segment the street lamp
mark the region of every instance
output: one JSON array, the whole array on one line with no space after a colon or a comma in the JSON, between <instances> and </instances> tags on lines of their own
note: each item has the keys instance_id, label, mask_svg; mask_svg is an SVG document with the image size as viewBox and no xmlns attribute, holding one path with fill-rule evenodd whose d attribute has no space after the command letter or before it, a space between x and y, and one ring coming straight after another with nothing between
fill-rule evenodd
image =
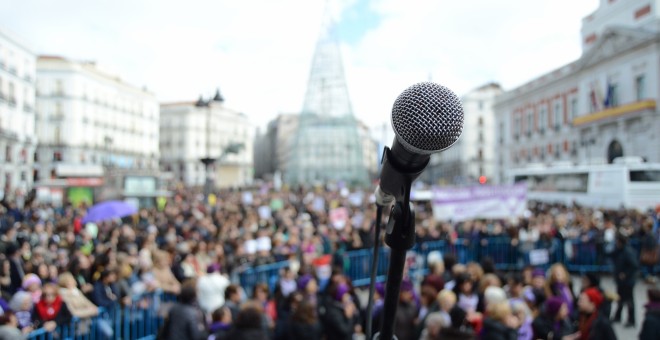
<instances>
[{"instance_id":1,"label":"street lamp","mask_svg":"<svg viewBox=\"0 0 660 340\"><path fill-rule=\"evenodd\" d=\"M205 198L208 204L208 198L212 191L214 186L213 167L216 161L222 161L227 155L239 153L244 147L244 143L229 142L221 151L219 157L215 158L211 155L211 115L212 111L211 104L211 100L205 102L201 96L194 106L201 107L206 107L206 156L200 159L201 163L204 165L205 171L205 175L204 192ZM220 102L224 101L218 90L212 101Z\"/></svg>"}]
</instances>

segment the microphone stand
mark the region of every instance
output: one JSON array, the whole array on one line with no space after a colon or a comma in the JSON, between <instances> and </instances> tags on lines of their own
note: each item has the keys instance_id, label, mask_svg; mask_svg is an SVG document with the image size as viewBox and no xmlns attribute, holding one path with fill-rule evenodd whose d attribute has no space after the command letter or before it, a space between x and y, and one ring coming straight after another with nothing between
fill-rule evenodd
<instances>
[{"instance_id":1,"label":"microphone stand","mask_svg":"<svg viewBox=\"0 0 660 340\"><path fill-rule=\"evenodd\" d=\"M384 303L383 317L381 325L381 332L374 335L373 340L390 340L395 339L394 334L394 325L395 321L407 251L413 248L415 240L415 216L414 207L410 200L411 185L414 178L413 176L403 176L405 180L401 188L403 191L402 199L398 199L392 208L386 231L385 243L391 248L390 255L390 261L388 270Z\"/></svg>"}]
</instances>

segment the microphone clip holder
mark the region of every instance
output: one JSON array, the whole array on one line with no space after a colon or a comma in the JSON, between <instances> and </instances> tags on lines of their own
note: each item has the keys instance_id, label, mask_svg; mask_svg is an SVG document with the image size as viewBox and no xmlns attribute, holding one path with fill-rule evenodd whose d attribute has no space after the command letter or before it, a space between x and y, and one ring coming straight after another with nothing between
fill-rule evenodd
<instances>
[{"instance_id":1,"label":"microphone clip holder","mask_svg":"<svg viewBox=\"0 0 660 340\"><path fill-rule=\"evenodd\" d=\"M399 299L400 290L403 278L407 252L414 247L415 241L415 212L413 203L410 200L410 194L412 183L419 174L416 170L410 173L402 172L396 172L398 178L399 178L397 191L400 195L395 194L396 202L392 207L386 230L385 242L391 249L386 285L383 315L380 332L374 335L373 339L384 340L388 340L395 339L394 332L394 327Z\"/></svg>"}]
</instances>

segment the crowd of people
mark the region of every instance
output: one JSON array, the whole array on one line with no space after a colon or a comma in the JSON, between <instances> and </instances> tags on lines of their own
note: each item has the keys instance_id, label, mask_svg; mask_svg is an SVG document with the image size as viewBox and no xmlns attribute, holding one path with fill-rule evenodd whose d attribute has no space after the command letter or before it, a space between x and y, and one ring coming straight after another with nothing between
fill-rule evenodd
<instances>
[{"instance_id":1,"label":"crowd of people","mask_svg":"<svg viewBox=\"0 0 660 340\"><path fill-rule=\"evenodd\" d=\"M385 285L377 284L373 315L367 315L364 290L355 286L342 269L342 256L349 250L371 248L375 243L374 237L376 208L371 194L332 186L294 190L263 189L221 192L210 198L188 188L178 188L167 201L122 219L83 223L87 207L66 205L57 207L30 198L20 207L10 200L2 200L0 211L0 339L21 339L40 327L50 333L77 318L76 332L88 332L93 318L108 339L113 337L113 329L96 318L100 307L106 311L137 304L148 309L150 301L139 297L154 292L177 296L177 303L160 305L164 319L158 339L351 339L364 337L368 318L379 330ZM575 239L594 245L593 257L607 257L614 267L617 292L604 291L595 273L582 277L582 285L575 288L565 267L557 263L548 268L525 267L522 272L500 273L490 258L468 263L450 253L428 259L429 274L420 283L407 276L402 283L395 329L398 339L616 339L610 323L622 321L622 306L626 306L626 325L640 328L640 339L654 339L660 326L660 291L650 286L645 321L635 319L633 291L640 270L652 284L654 262L640 256L627 243L632 238L641 240L642 253L658 253L658 212L594 210L576 206L531 204L526 215L513 219L455 222L434 220L431 204L419 201L416 217L417 243L437 240L481 243L486 237L505 236L521 254L544 241ZM247 292L231 274L251 267L288 260L275 282L261 282ZM321 275L314 260L331 254L329 275Z\"/></svg>"}]
</instances>

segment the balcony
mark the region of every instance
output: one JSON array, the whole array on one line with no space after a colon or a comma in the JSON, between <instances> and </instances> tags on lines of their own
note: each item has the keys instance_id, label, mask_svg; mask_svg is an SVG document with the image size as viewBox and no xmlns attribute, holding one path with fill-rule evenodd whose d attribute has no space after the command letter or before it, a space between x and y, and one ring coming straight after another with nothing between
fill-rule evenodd
<instances>
[{"instance_id":1,"label":"balcony","mask_svg":"<svg viewBox=\"0 0 660 340\"><path fill-rule=\"evenodd\" d=\"M582 126L604 120L611 119L637 112L647 110L653 110L656 108L656 104L655 100L651 99L610 108L597 112L582 116L573 119L573 126Z\"/></svg>"}]
</instances>

